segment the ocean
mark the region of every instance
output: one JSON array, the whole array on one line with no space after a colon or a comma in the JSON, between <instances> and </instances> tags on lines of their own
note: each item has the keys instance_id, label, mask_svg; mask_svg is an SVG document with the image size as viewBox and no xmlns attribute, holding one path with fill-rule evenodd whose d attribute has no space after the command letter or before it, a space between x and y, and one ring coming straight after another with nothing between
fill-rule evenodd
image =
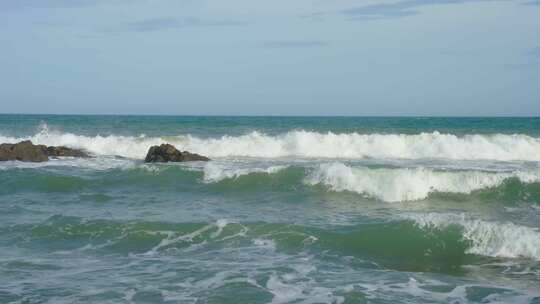
<instances>
[{"instance_id":1,"label":"ocean","mask_svg":"<svg viewBox=\"0 0 540 304\"><path fill-rule=\"evenodd\" d=\"M29 139L35 144L60 145L84 149L95 157L86 159L62 158L43 163L0 162L0 303L427 303L540 303L540 118L327 117L80 116L43 115L0 115L0 143L13 143ZM143 160L149 147L163 143L212 158L211 162L145 164Z\"/></svg>"}]
</instances>

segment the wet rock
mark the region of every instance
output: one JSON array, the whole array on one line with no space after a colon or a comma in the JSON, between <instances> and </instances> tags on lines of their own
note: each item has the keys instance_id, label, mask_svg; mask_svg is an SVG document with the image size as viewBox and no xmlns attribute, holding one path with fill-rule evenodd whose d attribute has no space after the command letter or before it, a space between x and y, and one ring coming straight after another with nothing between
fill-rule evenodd
<instances>
[{"instance_id":1,"label":"wet rock","mask_svg":"<svg viewBox=\"0 0 540 304\"><path fill-rule=\"evenodd\" d=\"M0 144L0 161L5 161L16 160L26 162L43 162L48 161L50 157L71 156L76 157L89 157L88 154L81 150L64 147L53 147L55 146L48 147L44 145L35 145L30 141L23 141L15 144Z\"/></svg>"},{"instance_id":2,"label":"wet rock","mask_svg":"<svg viewBox=\"0 0 540 304\"><path fill-rule=\"evenodd\" d=\"M48 146L50 147L46 147L46 152L49 157L83 157L85 158L90 156L82 150L74 149L62 146Z\"/></svg>"},{"instance_id":3,"label":"wet rock","mask_svg":"<svg viewBox=\"0 0 540 304\"><path fill-rule=\"evenodd\" d=\"M30 141L25 141L14 144L0 144L0 161L18 160L28 162L43 162L48 160L48 156L45 149L43 149L43 146L35 145Z\"/></svg>"},{"instance_id":4,"label":"wet rock","mask_svg":"<svg viewBox=\"0 0 540 304\"><path fill-rule=\"evenodd\" d=\"M168 144L163 144L159 146L151 146L144 161L149 163L156 162L177 162L200 161L209 161L210 159L204 156L192 153L186 151L182 152L177 149L172 145Z\"/></svg>"}]
</instances>

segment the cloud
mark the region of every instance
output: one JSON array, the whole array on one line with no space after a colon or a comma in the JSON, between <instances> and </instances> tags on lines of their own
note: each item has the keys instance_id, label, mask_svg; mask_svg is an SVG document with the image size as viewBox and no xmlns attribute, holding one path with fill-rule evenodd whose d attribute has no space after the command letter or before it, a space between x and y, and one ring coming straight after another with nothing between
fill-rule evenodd
<instances>
[{"instance_id":1,"label":"cloud","mask_svg":"<svg viewBox=\"0 0 540 304\"><path fill-rule=\"evenodd\" d=\"M540 0L531 0L524 3L526 5L535 5L540 6Z\"/></svg>"},{"instance_id":2,"label":"cloud","mask_svg":"<svg viewBox=\"0 0 540 304\"><path fill-rule=\"evenodd\" d=\"M32 0L2 0L0 3L0 10L20 9L29 8L68 8L88 6L94 5L106 2L102 0L38 0L40 1Z\"/></svg>"},{"instance_id":3,"label":"cloud","mask_svg":"<svg viewBox=\"0 0 540 304\"><path fill-rule=\"evenodd\" d=\"M540 47L537 47L533 49L529 52L529 55L537 57L540 57Z\"/></svg>"},{"instance_id":4,"label":"cloud","mask_svg":"<svg viewBox=\"0 0 540 304\"><path fill-rule=\"evenodd\" d=\"M177 29L191 27L218 27L237 26L241 26L247 23L238 21L230 20L203 20L195 18L155 18L128 23L128 29L133 31L142 32L155 31L159 30L172 29Z\"/></svg>"},{"instance_id":5,"label":"cloud","mask_svg":"<svg viewBox=\"0 0 540 304\"><path fill-rule=\"evenodd\" d=\"M407 0L391 3L381 3L352 8L341 11L341 13L349 17L354 20L371 20L395 18L405 17L419 14L419 8L425 6L447 4L457 4L477 1L475 2L486 1L498 1L496 0Z\"/></svg>"},{"instance_id":6,"label":"cloud","mask_svg":"<svg viewBox=\"0 0 540 304\"><path fill-rule=\"evenodd\" d=\"M263 43L263 47L272 48L303 48L318 47L327 46L328 44L327 42L321 41L303 41L300 40L296 41L272 41Z\"/></svg>"},{"instance_id":7,"label":"cloud","mask_svg":"<svg viewBox=\"0 0 540 304\"><path fill-rule=\"evenodd\" d=\"M329 13L325 12L312 12L314 13L303 14L299 16L300 18L304 19L319 20L323 20L323 18Z\"/></svg>"}]
</instances>

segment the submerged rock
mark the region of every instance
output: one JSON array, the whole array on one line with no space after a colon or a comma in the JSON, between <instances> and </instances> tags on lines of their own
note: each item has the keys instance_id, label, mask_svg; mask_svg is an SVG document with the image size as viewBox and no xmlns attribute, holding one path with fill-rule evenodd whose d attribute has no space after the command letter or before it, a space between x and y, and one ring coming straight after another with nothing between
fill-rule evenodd
<instances>
[{"instance_id":1,"label":"submerged rock","mask_svg":"<svg viewBox=\"0 0 540 304\"><path fill-rule=\"evenodd\" d=\"M177 149L172 145L168 144L163 144L159 146L151 146L145 158L145 162L177 162L200 161L209 161L210 159L204 156L197 154L191 153L186 151L182 152Z\"/></svg>"},{"instance_id":2,"label":"submerged rock","mask_svg":"<svg viewBox=\"0 0 540 304\"><path fill-rule=\"evenodd\" d=\"M30 141L24 141L14 144L0 144L0 161L5 161L16 160L26 162L44 162L49 160L49 157L69 156L76 157L89 157L88 154L81 150L69 148L61 146L56 147L52 146L48 147L44 145L35 145Z\"/></svg>"}]
</instances>

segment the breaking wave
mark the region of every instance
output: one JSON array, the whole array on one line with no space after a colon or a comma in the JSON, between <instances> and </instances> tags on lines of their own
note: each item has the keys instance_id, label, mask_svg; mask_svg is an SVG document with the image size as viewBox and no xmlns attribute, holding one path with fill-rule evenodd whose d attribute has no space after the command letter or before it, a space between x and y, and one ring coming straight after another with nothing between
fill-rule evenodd
<instances>
[{"instance_id":1,"label":"breaking wave","mask_svg":"<svg viewBox=\"0 0 540 304\"><path fill-rule=\"evenodd\" d=\"M7 162L0 166L0 183L7 186L0 189L0 193L17 193L26 191L65 192L77 192L82 189L91 190L108 189L120 186L133 188L135 192L147 189L167 189L173 191L198 191L202 189L231 192L251 192L277 190L287 193L292 190L315 194L322 192L352 192L367 198L388 202L404 202L436 198L455 200L469 199L483 201L540 203L540 170L536 168L502 172L492 172L475 170L445 171L426 167L406 168L383 168L351 167L339 162L329 163L306 167L288 163L268 163L225 161L212 161L207 163L181 164L145 164L137 161L107 157L101 157L90 160L70 159L55 160L45 163L36 163Z\"/></svg>"},{"instance_id":2,"label":"breaking wave","mask_svg":"<svg viewBox=\"0 0 540 304\"><path fill-rule=\"evenodd\" d=\"M277 223L243 223L222 219L209 223L130 222L103 220L85 221L77 217L54 216L42 224L18 226L18 230L25 230L29 239L46 239L50 245L64 246L65 235L81 240L71 246L92 245L85 248L120 250L126 252L152 254L174 247L183 248L195 245L209 245L213 242L229 241L235 238L249 246L253 243L257 245L292 251L309 249L313 246L319 249L334 251L357 256L373 255L381 257L398 257L409 260L412 267L421 267L419 257L431 259L438 262L458 265L463 263L464 253L491 257L540 259L540 231L536 228L509 223L502 223L470 218L463 215L444 213L412 213L403 216L396 221L385 223L376 223L353 226L343 231Z\"/></svg>"},{"instance_id":3,"label":"breaking wave","mask_svg":"<svg viewBox=\"0 0 540 304\"><path fill-rule=\"evenodd\" d=\"M520 134L510 135L501 134L483 135L476 134L460 136L435 132L412 135L400 134L319 133L301 130L288 132L277 136L271 136L256 131L240 136L225 136L217 138L203 138L187 135L164 137L128 136L111 135L105 136L89 136L50 131L45 124L36 135L23 138L0 136L0 142L16 142L29 139L38 144L61 145L85 149L97 155L115 155L138 159L143 159L149 146L168 142L182 149L214 157L233 157L237 156L269 158L286 157L321 158L397 158L410 159L433 158L456 159L485 159L506 161L517 160L540 161L540 138Z\"/></svg>"},{"instance_id":4,"label":"breaking wave","mask_svg":"<svg viewBox=\"0 0 540 304\"><path fill-rule=\"evenodd\" d=\"M406 217L413 220L421 229L446 229L452 226L459 226L462 230L462 238L469 243L466 253L495 257L517 258L522 257L538 260L540 260L540 229L518 225L509 222L505 223L500 223L468 218L464 215L429 213L427 214L417 214L407 215Z\"/></svg>"},{"instance_id":5,"label":"breaking wave","mask_svg":"<svg viewBox=\"0 0 540 304\"><path fill-rule=\"evenodd\" d=\"M217 164L213 162L208 162L205 166L203 170L204 175L203 178L204 182L208 183L212 183L219 182L225 179L232 179L247 175L254 173L272 174L277 173L287 168L289 166L282 165L266 167L255 167L239 168L231 166L227 166L222 164Z\"/></svg>"},{"instance_id":6,"label":"breaking wave","mask_svg":"<svg viewBox=\"0 0 540 304\"><path fill-rule=\"evenodd\" d=\"M436 192L469 194L476 190L500 186L507 179L516 178L525 183L540 182L540 173L519 171L504 173L494 173L478 171L437 171L425 168L372 169L363 167L354 168L338 162L319 165L304 181L310 185L322 184L334 191L351 191L379 199L388 202L411 201L425 199L432 193Z\"/></svg>"}]
</instances>

